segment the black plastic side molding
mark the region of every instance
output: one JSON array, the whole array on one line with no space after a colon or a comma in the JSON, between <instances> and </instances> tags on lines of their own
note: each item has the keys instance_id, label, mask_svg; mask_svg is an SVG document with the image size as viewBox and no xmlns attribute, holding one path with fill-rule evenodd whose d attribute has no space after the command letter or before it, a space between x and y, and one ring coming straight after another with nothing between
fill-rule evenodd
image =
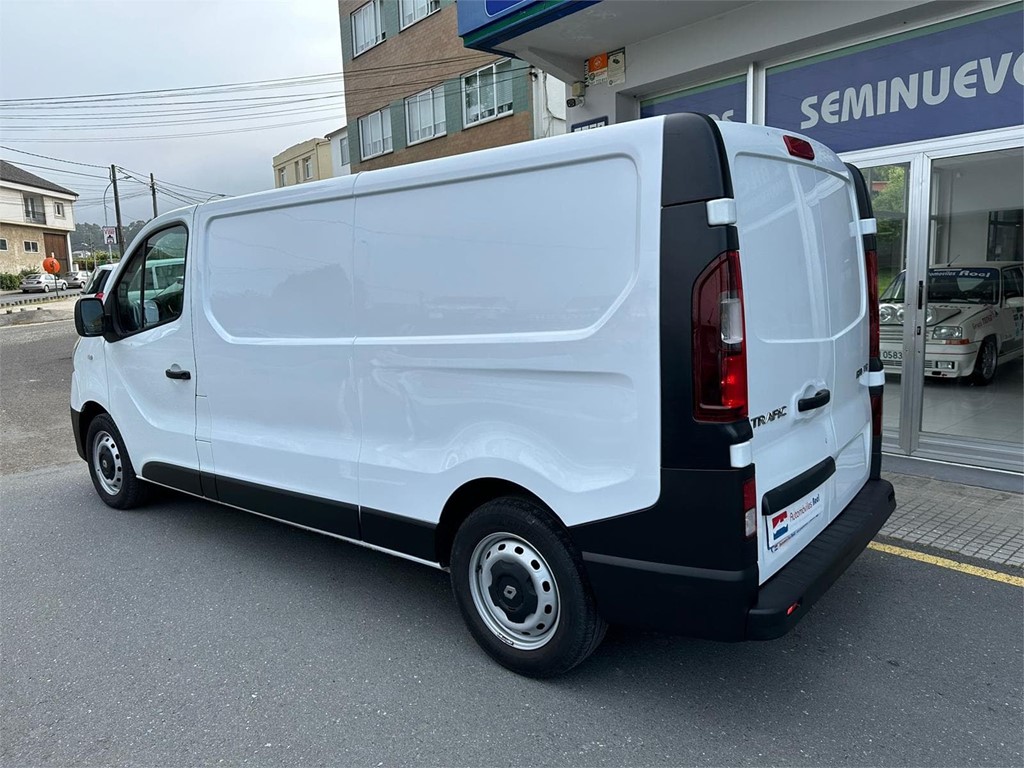
<instances>
[{"instance_id":1,"label":"black plastic side molding","mask_svg":"<svg viewBox=\"0 0 1024 768\"><path fill-rule=\"evenodd\" d=\"M731 178L723 141L717 126L708 115L693 113L681 113L667 116L664 125L662 173L662 206L666 207L690 202L710 200L733 196Z\"/></svg>"}]
</instances>

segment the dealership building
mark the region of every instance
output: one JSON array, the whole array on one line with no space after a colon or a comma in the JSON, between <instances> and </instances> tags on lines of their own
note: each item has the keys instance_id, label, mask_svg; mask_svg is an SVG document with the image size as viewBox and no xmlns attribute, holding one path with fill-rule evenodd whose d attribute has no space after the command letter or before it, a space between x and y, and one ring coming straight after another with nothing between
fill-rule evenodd
<instances>
[{"instance_id":1,"label":"dealership building","mask_svg":"<svg viewBox=\"0 0 1024 768\"><path fill-rule=\"evenodd\" d=\"M1024 215L1024 6L1020 3L943 2L734 0L680 2L637 0L477 0L458 3L459 34L468 48L519 58L567 82L567 126L576 131L681 111L703 112L722 120L763 124L799 132L823 142L862 169L872 194L878 226L879 283L883 293L883 354L887 359L884 448L899 461L926 459L1015 472L1024 471L1024 379L1022 361L1021 269ZM990 371L991 361L972 360L976 374L962 376L935 357L935 317L952 313L964 318L964 334L973 335L983 316L999 353L994 374L980 378L977 371ZM976 282L958 278L965 266L981 268L987 299Z\"/></svg>"}]
</instances>

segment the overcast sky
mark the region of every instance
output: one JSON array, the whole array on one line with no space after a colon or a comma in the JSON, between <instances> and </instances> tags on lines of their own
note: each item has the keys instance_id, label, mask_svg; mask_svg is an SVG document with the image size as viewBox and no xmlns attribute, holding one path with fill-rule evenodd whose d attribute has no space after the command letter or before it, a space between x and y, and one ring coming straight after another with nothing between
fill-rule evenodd
<instances>
[{"instance_id":1,"label":"overcast sky","mask_svg":"<svg viewBox=\"0 0 1024 768\"><path fill-rule=\"evenodd\" d=\"M189 87L314 75L342 70L337 0L68 0L0 0L0 100L66 96ZM41 112L38 107L0 108L0 145L66 160L108 166L112 163L177 184L234 195L273 187L272 157L290 145L334 130L345 123L343 99L319 100L319 111L235 122L164 126L167 117L149 118L156 126L115 127L81 132L60 129L61 125L75 125L83 112L67 106ZM77 220L103 223L102 195L106 181L29 167L27 163L102 175L102 169L68 165L0 149L0 157L81 193ZM308 124L210 136L119 141L123 137L205 132L305 120ZM123 219L150 218L150 198L141 196L124 202ZM341 91L340 78L305 88L305 92ZM138 183L120 181L122 196L145 191ZM119 115L153 108L134 106L99 124L117 126ZM161 197L160 213L180 205ZM259 90L230 96L301 92ZM10 119L13 113L28 119Z\"/></svg>"}]
</instances>

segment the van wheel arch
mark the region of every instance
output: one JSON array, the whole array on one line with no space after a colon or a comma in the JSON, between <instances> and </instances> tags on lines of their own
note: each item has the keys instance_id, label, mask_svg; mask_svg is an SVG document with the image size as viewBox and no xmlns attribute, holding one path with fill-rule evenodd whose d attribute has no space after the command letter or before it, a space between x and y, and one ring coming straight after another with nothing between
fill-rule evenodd
<instances>
[{"instance_id":1,"label":"van wheel arch","mask_svg":"<svg viewBox=\"0 0 1024 768\"><path fill-rule=\"evenodd\" d=\"M109 414L104 408L94 401L88 401L83 406L81 413L81 419L79 420L80 440L81 445L85 445L91 423L98 415L105 414L109 416Z\"/></svg>"},{"instance_id":2,"label":"van wheel arch","mask_svg":"<svg viewBox=\"0 0 1024 768\"><path fill-rule=\"evenodd\" d=\"M456 531L470 514L484 504L497 498L512 497L527 499L550 513L554 519L559 520L548 505L536 495L517 483L497 478L478 478L464 484L454 491L444 506L435 534L435 549L438 562L446 568L449 564Z\"/></svg>"}]
</instances>

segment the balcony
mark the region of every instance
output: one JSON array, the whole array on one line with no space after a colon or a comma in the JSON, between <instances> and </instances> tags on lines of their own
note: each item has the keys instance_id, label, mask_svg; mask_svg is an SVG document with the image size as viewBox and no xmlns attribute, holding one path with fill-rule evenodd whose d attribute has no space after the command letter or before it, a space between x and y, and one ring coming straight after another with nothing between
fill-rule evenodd
<instances>
[{"instance_id":1,"label":"balcony","mask_svg":"<svg viewBox=\"0 0 1024 768\"><path fill-rule=\"evenodd\" d=\"M25 210L25 223L46 225L46 218L44 212L40 211L35 211Z\"/></svg>"}]
</instances>

